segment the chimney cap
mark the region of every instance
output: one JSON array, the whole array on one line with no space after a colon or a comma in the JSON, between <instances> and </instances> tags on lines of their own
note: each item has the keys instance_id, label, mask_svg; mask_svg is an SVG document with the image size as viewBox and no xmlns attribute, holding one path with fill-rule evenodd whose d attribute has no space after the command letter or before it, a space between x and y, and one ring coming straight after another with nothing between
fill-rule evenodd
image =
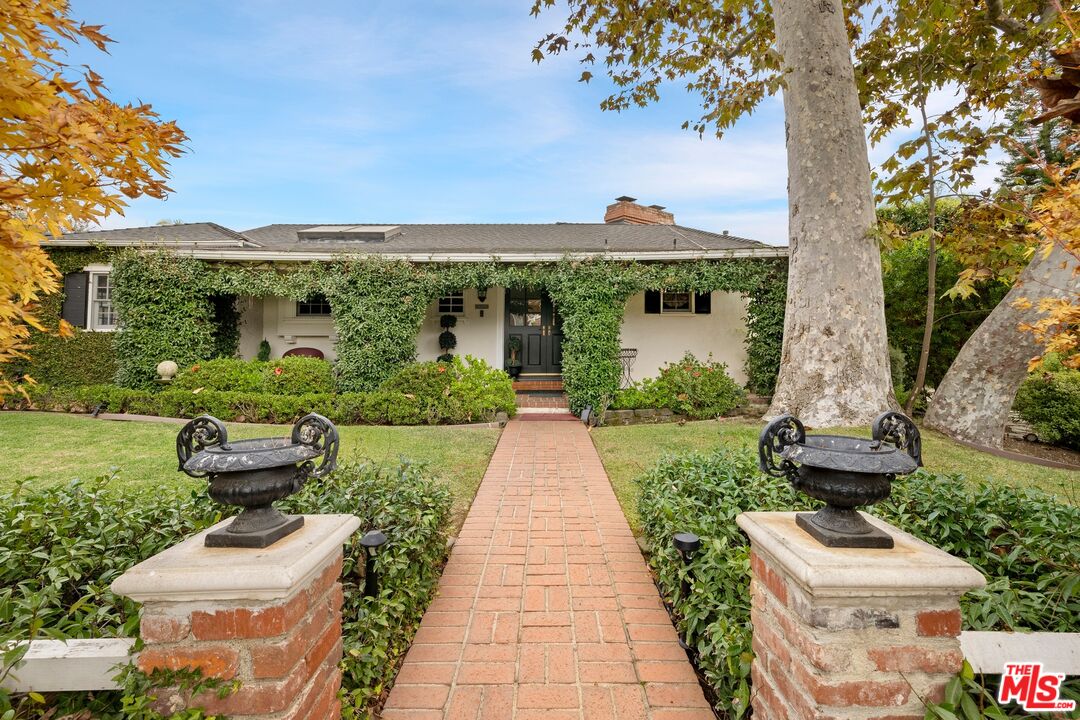
<instances>
[{"instance_id":1,"label":"chimney cap","mask_svg":"<svg viewBox=\"0 0 1080 720\"><path fill-rule=\"evenodd\" d=\"M624 195L616 198L616 202L635 202L636 198Z\"/></svg>"},{"instance_id":2,"label":"chimney cap","mask_svg":"<svg viewBox=\"0 0 1080 720\"><path fill-rule=\"evenodd\" d=\"M658 210L664 210L666 206L659 205L657 204L653 204L648 206L649 207Z\"/></svg>"}]
</instances>

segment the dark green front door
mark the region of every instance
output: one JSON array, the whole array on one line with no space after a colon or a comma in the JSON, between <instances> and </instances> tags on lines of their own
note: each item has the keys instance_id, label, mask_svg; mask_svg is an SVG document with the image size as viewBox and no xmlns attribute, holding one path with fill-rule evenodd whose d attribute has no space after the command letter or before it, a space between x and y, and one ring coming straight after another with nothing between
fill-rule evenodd
<instances>
[{"instance_id":1,"label":"dark green front door","mask_svg":"<svg viewBox=\"0 0 1080 720\"><path fill-rule=\"evenodd\" d=\"M538 289L508 289L506 298L507 306L507 334L511 337L520 337L522 346L522 374L539 374L556 375L561 373L561 350L562 338L561 321L547 293Z\"/></svg>"}]
</instances>

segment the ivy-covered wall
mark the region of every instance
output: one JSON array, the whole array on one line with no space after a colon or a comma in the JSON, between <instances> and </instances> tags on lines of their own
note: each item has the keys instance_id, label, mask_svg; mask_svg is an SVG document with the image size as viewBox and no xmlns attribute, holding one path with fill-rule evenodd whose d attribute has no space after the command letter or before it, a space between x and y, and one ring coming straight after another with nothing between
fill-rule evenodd
<instances>
[{"instance_id":1,"label":"ivy-covered wall","mask_svg":"<svg viewBox=\"0 0 1080 720\"><path fill-rule=\"evenodd\" d=\"M604 404L617 388L621 369L617 357L623 315L627 298L644 290L678 289L698 292L731 291L748 297L747 374L753 391L771 392L778 368L786 287L786 261L767 259L650 264L593 259L567 259L554 263L512 265L495 263L417 264L368 257L288 266L215 264L167 255L126 251L114 259L120 323L126 328L117 338L120 367L118 384L142 388L153 382L155 364L167 357L183 364L210 357L215 349L211 295L279 296L300 299L319 292L330 298L337 336L338 384L343 391L371 390L415 357L415 344L428 304L448 291L468 287L539 287L547 289L563 320L563 381L573 410Z\"/></svg>"},{"instance_id":2,"label":"ivy-covered wall","mask_svg":"<svg viewBox=\"0 0 1080 720\"><path fill-rule=\"evenodd\" d=\"M70 337L59 337L53 334L59 326L64 299L62 286L60 291L43 299L38 315L48 332L31 331L29 357L12 363L3 368L4 373L14 376L28 375L40 383L52 386L77 386L112 382L116 371L116 357L112 344L112 333L87 331L76 328ZM52 249L48 253L61 274L76 272L89 265L110 262L110 251L95 249Z\"/></svg>"}]
</instances>

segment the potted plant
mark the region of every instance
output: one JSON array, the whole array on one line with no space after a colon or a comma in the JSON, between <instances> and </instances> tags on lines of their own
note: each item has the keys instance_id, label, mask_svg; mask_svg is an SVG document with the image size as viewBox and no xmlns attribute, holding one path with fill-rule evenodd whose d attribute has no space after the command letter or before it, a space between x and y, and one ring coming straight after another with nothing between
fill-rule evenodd
<instances>
[{"instance_id":1,"label":"potted plant","mask_svg":"<svg viewBox=\"0 0 1080 720\"><path fill-rule=\"evenodd\" d=\"M457 321L457 317L453 315L442 315L440 319L440 326L444 329L438 339L440 348L444 353L437 358L440 362L449 362L452 355L450 351L456 347L457 341L456 336L451 329L456 326Z\"/></svg>"},{"instance_id":2,"label":"potted plant","mask_svg":"<svg viewBox=\"0 0 1080 720\"><path fill-rule=\"evenodd\" d=\"M506 346L509 356L506 365L506 369L511 378L515 379L520 375L522 368L522 364L519 355L522 348L522 339L518 336L510 336L507 340Z\"/></svg>"}]
</instances>

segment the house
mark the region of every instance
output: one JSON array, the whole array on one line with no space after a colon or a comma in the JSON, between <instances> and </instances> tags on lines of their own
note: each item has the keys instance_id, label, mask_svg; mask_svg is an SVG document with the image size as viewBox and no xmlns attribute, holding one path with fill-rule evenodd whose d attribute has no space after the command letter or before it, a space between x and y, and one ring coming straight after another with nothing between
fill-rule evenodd
<instances>
[{"instance_id":1,"label":"house","mask_svg":"<svg viewBox=\"0 0 1080 720\"><path fill-rule=\"evenodd\" d=\"M626 195L607 207L602 223L497 224L274 224L238 232L213 223L194 223L67 234L49 244L57 250L72 248L160 247L219 265L328 263L344 254L381 257L421 264L495 262L503 264L553 263L569 255L656 264L786 257L787 250L724 232L716 233L677 225L674 216L659 206L642 206ZM500 368L505 364L508 338L521 339L522 377L557 377L561 372L563 334L558 309L543 288L466 287L431 302L416 342L416 358L429 361L442 353L438 342L441 315L456 315L457 354L470 354ZM744 382L746 298L736 292L696 292L668 289L640 292L627 300L621 331L621 346L637 351L631 370L634 379L655 375L663 364L680 359L686 351L726 362L735 380ZM328 361L336 359L333 309L325 297L316 295L298 301L284 297L238 297L240 356L253 359L264 339L269 343L272 358L296 351L321 353ZM99 263L76 267L65 275L63 317L74 326L90 331L108 332L117 329L109 264Z\"/></svg>"}]
</instances>

